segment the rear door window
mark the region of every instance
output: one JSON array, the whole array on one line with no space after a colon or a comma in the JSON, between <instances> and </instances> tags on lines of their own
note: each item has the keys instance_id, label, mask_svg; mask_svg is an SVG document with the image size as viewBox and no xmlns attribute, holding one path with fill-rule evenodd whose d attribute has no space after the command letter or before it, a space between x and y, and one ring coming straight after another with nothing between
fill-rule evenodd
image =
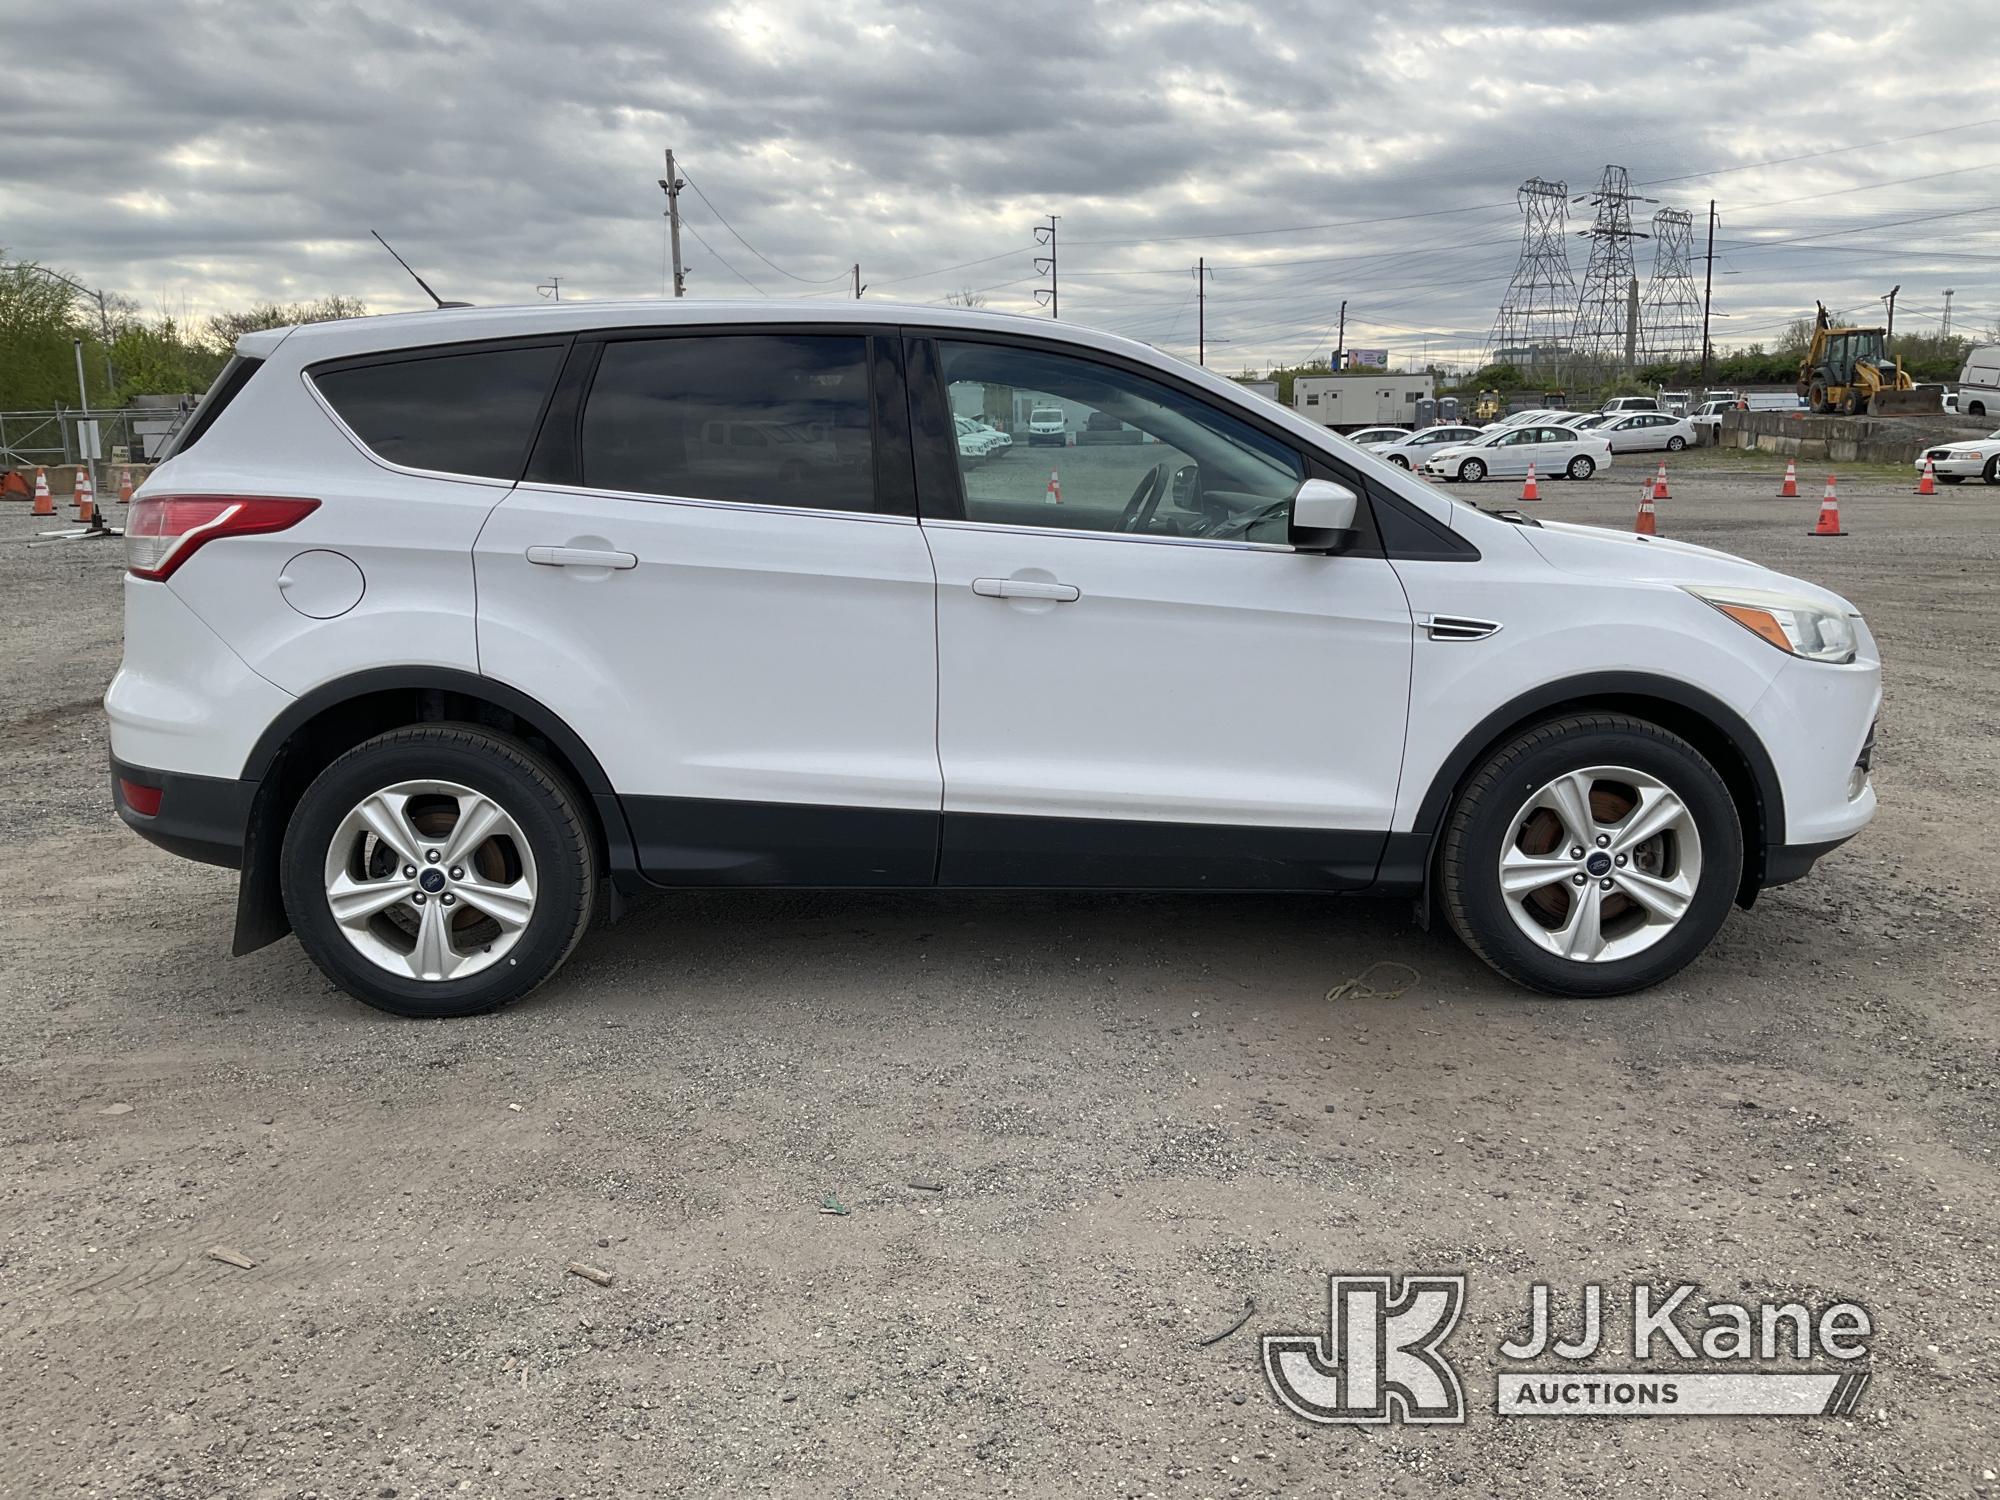
<instances>
[{"instance_id":1,"label":"rear door window","mask_svg":"<svg viewBox=\"0 0 2000 1500\"><path fill-rule=\"evenodd\" d=\"M776 334L696 335L614 340L605 345L585 407L582 426L581 482L591 489L856 512L876 510L867 343L862 335Z\"/></svg>"},{"instance_id":2,"label":"rear door window","mask_svg":"<svg viewBox=\"0 0 2000 1500\"><path fill-rule=\"evenodd\" d=\"M371 452L388 462L412 468L513 481L519 478L548 393L563 360L566 344L553 342L534 346L429 352L376 362L345 362L313 371L315 385L342 420Z\"/></svg>"}]
</instances>

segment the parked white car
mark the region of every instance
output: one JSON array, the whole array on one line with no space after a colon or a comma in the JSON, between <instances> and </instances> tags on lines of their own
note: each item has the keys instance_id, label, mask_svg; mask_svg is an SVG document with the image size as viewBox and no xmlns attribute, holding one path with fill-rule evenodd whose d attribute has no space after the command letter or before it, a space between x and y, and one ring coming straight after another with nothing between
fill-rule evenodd
<instances>
[{"instance_id":1,"label":"parked white car","mask_svg":"<svg viewBox=\"0 0 2000 1500\"><path fill-rule=\"evenodd\" d=\"M1406 438L1410 435L1411 429L1399 427L1372 427L1360 429L1344 435L1348 441L1364 447L1373 447Z\"/></svg>"},{"instance_id":2,"label":"parked white car","mask_svg":"<svg viewBox=\"0 0 2000 1500\"><path fill-rule=\"evenodd\" d=\"M1432 454L1422 465L1422 473L1436 478L1477 482L1490 476L1523 476L1532 462L1539 477L1585 480L1612 463L1612 450L1602 437L1553 425L1534 424L1496 430L1462 445L1449 445Z\"/></svg>"},{"instance_id":3,"label":"parked white car","mask_svg":"<svg viewBox=\"0 0 2000 1500\"><path fill-rule=\"evenodd\" d=\"M1004 448L1011 446L1011 439L968 417L960 415L954 418L958 447L961 456L973 460L985 460Z\"/></svg>"},{"instance_id":4,"label":"parked white car","mask_svg":"<svg viewBox=\"0 0 2000 1500\"><path fill-rule=\"evenodd\" d=\"M1565 410L1556 408L1535 408L1513 413L1495 422L1483 424L1482 431L1491 432L1531 423L1551 422L1568 414Z\"/></svg>"},{"instance_id":5,"label":"parked white car","mask_svg":"<svg viewBox=\"0 0 2000 1500\"><path fill-rule=\"evenodd\" d=\"M1576 431L1585 431L1595 429L1614 419L1604 413L1592 412L1572 412L1553 419L1549 425L1561 426Z\"/></svg>"},{"instance_id":6,"label":"parked white car","mask_svg":"<svg viewBox=\"0 0 2000 1500\"><path fill-rule=\"evenodd\" d=\"M236 952L295 935L334 984L386 1011L432 1017L487 1011L533 990L630 895L708 887L1384 892L1426 900L1499 973L1547 993L1605 997L1661 982L1698 957L1736 904L1794 878L1869 822L1878 649L1853 605L1830 591L1704 547L1480 510L1204 369L1075 324L935 307L667 300L426 311L250 333L128 511L123 660L106 696L114 807L134 831L177 854L237 868ZM991 469L966 486L952 403L958 391L1029 390L1145 436L1067 466L1059 504L1038 464ZM212 882L180 882L174 940L228 920ZM1551 437L1583 459L1593 438L1538 427L1490 441ZM800 433L800 442L693 442L709 423L722 435ZM1498 463L1513 452L1484 440L1452 451Z\"/></svg>"},{"instance_id":7,"label":"parked white car","mask_svg":"<svg viewBox=\"0 0 2000 1500\"><path fill-rule=\"evenodd\" d=\"M1612 415L1635 412L1657 412L1659 408L1658 398L1647 396L1624 396L1609 399L1599 408L1603 414Z\"/></svg>"},{"instance_id":8,"label":"parked white car","mask_svg":"<svg viewBox=\"0 0 2000 1500\"><path fill-rule=\"evenodd\" d=\"M1968 478L1979 477L1988 485L2000 484L2000 430L1982 439L1947 443L1928 448L1915 459L1914 467L1920 474L1927 460L1933 464L1936 477L1945 484L1959 484Z\"/></svg>"},{"instance_id":9,"label":"parked white car","mask_svg":"<svg viewBox=\"0 0 2000 1500\"><path fill-rule=\"evenodd\" d=\"M1606 420L1592 431L1607 440L1615 453L1650 451L1678 452L1694 444L1697 434L1687 418L1674 417L1664 413L1639 411L1624 415L1608 415Z\"/></svg>"},{"instance_id":10,"label":"parked white car","mask_svg":"<svg viewBox=\"0 0 2000 1500\"><path fill-rule=\"evenodd\" d=\"M1369 445L1372 451L1405 469L1418 468L1427 456L1445 446L1468 442L1480 436L1483 428L1454 424L1433 426L1402 437Z\"/></svg>"}]
</instances>

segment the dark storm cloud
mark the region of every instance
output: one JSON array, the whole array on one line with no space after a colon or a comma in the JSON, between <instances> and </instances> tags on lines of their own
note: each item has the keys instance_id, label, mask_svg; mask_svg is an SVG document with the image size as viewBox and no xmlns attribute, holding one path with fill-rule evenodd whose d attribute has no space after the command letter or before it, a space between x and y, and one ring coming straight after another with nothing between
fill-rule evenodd
<instances>
[{"instance_id":1,"label":"dark storm cloud","mask_svg":"<svg viewBox=\"0 0 2000 1500\"><path fill-rule=\"evenodd\" d=\"M1307 352L1348 298L1351 344L1473 352L1514 264L1514 187L1534 173L1586 190L1609 159L1643 182L2000 116L1989 79L2000 47L1954 0L1711 0L1200 4L733 4L217 3L207 0L35 7L4 0L12 77L0 99L2 244L173 313L341 291L384 309L415 305L419 295L366 235L378 227L447 293L485 302L526 300L553 273L572 296L658 295L662 281L661 147L671 144L715 207L797 282L756 258L689 194L691 289L708 296L749 293L729 264L769 293L835 293L850 261L883 293L923 300L971 286L1000 306L1032 310L1031 223L1061 213L1065 314L1190 349L1194 258L1209 258L1211 359L1232 366ZM1761 251L1749 243L2000 202L2000 169L1850 193L1865 184L2000 161L2000 128L1990 126L1646 190L1697 212L1722 199L1721 338L1766 336L1816 295L1857 308L1900 279L1913 318L1951 284L1971 322L2000 315L1994 215ZM1943 54L1955 63L1913 79L1897 60ZM1241 231L1331 223L1345 226L1265 236Z\"/></svg>"}]
</instances>

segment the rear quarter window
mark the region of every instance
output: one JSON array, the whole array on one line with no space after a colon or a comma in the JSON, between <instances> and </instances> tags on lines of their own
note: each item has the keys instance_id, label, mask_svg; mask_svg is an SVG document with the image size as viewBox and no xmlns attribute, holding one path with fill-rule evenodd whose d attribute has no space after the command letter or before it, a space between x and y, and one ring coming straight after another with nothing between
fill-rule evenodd
<instances>
[{"instance_id":1,"label":"rear quarter window","mask_svg":"<svg viewBox=\"0 0 2000 1500\"><path fill-rule=\"evenodd\" d=\"M257 357L232 355L187 421L183 423L164 450L161 458L171 457L190 448L201 438L261 367L263 361Z\"/></svg>"},{"instance_id":2,"label":"rear quarter window","mask_svg":"<svg viewBox=\"0 0 2000 1500\"><path fill-rule=\"evenodd\" d=\"M316 367L310 374L322 396L369 452L388 462L411 468L512 481L520 477L545 401L565 356L566 342L533 345L403 354L385 360L377 357Z\"/></svg>"}]
</instances>

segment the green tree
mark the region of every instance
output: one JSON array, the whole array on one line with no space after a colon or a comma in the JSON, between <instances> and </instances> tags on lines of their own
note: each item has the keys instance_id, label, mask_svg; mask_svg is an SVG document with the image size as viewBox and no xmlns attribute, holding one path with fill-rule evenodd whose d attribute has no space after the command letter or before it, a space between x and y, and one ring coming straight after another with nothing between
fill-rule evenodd
<instances>
[{"instance_id":1,"label":"green tree","mask_svg":"<svg viewBox=\"0 0 2000 1500\"><path fill-rule=\"evenodd\" d=\"M48 409L59 404L74 405L78 397L74 343L79 336L87 339L85 370L93 399L103 399L103 363L89 327L81 315L76 291L29 262L0 266L0 410Z\"/></svg>"},{"instance_id":2,"label":"green tree","mask_svg":"<svg viewBox=\"0 0 2000 1500\"><path fill-rule=\"evenodd\" d=\"M359 298L329 295L309 302L283 304L272 302L259 304L247 310L213 315L205 321L198 342L225 357L232 352L238 339L246 334L269 329L366 315L366 306Z\"/></svg>"}]
</instances>

